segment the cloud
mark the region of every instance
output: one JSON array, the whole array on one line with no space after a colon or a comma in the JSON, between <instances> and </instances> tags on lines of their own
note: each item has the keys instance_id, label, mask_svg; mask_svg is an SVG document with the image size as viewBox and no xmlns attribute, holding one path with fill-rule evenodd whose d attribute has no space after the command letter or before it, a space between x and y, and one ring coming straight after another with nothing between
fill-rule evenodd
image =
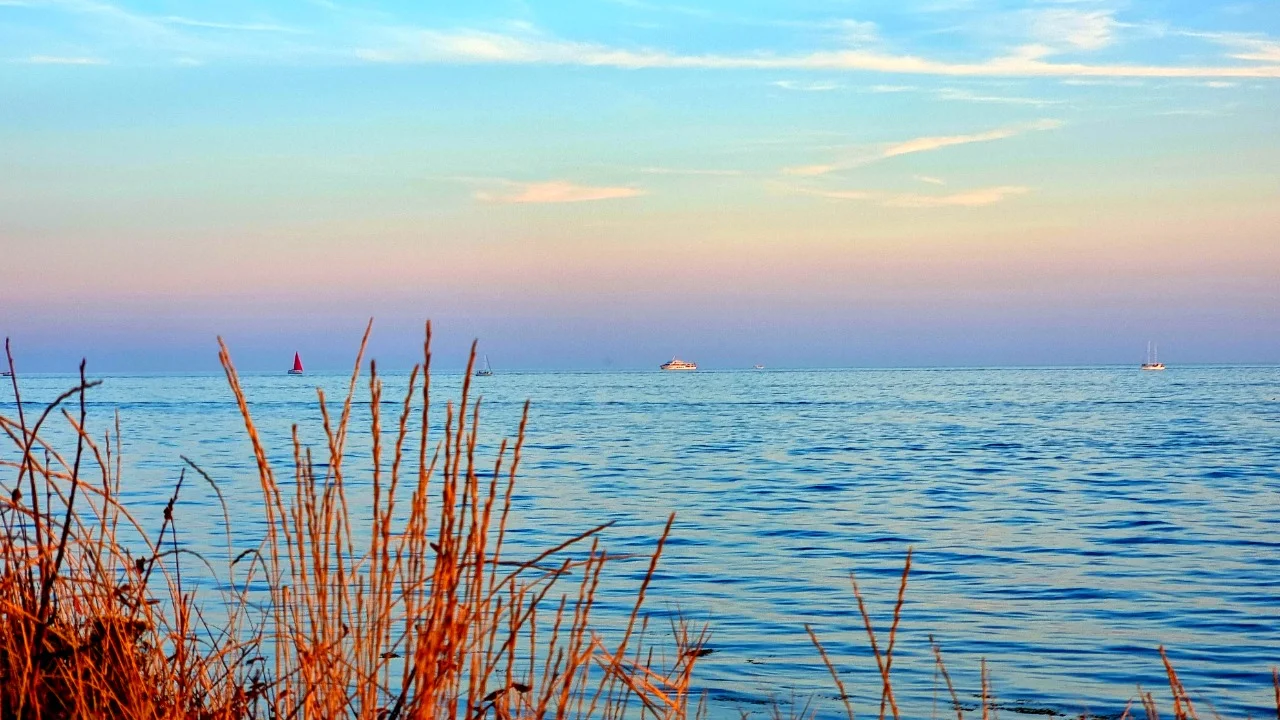
<instances>
[{"instance_id":1,"label":"cloud","mask_svg":"<svg viewBox=\"0 0 1280 720\"><path fill-rule=\"evenodd\" d=\"M734 69L832 71L864 71L897 74L960 77L1067 77L1280 78L1280 50L1258 49L1234 57L1267 62L1261 65L1227 66L1096 65L1048 61L1056 48L1041 44L1021 46L1009 54L973 62L948 62L916 56L857 49L818 51L798 55L756 54L739 55L707 54L677 54L655 49L624 49L597 43L566 41L535 34L515 35L473 30L444 31L432 29L396 28L384 30L382 45L355 50L355 57L366 61L387 63L524 64L568 65L630 69L664 68L671 69ZM1090 39L1082 32L1066 38L1081 47L1101 43L1101 38Z\"/></svg>"},{"instance_id":2,"label":"cloud","mask_svg":"<svg viewBox=\"0 0 1280 720\"><path fill-rule=\"evenodd\" d=\"M805 82L785 80L771 82L772 85L788 90L812 92L830 91L838 89L842 86L837 83L821 81L813 82Z\"/></svg>"},{"instance_id":3,"label":"cloud","mask_svg":"<svg viewBox=\"0 0 1280 720\"><path fill-rule=\"evenodd\" d=\"M985 95L979 95L966 90L951 88L942 88L937 93L937 97L942 100L981 103L1024 105L1039 107L1061 104L1065 101L1034 98Z\"/></svg>"},{"instance_id":4,"label":"cloud","mask_svg":"<svg viewBox=\"0 0 1280 720\"><path fill-rule=\"evenodd\" d=\"M1229 114L1218 110L1199 108L1192 108L1188 109L1176 109L1154 113L1158 116L1177 116L1200 117L1221 117Z\"/></svg>"},{"instance_id":5,"label":"cloud","mask_svg":"<svg viewBox=\"0 0 1280 720\"><path fill-rule=\"evenodd\" d=\"M45 65L78 65L82 66L97 65L107 65L107 61L99 58L91 57L81 57L38 55L33 55L21 61L28 64Z\"/></svg>"},{"instance_id":6,"label":"cloud","mask_svg":"<svg viewBox=\"0 0 1280 720\"><path fill-rule=\"evenodd\" d=\"M925 136L895 143L881 145L872 152L843 162L790 167L782 169L784 174L795 176L818 176L841 170L865 165L889 158L967 144L987 142L1014 137L1032 131L1052 130L1064 126L1060 120L1046 119L1019 125L1008 126L974 134L942 136Z\"/></svg>"},{"instance_id":7,"label":"cloud","mask_svg":"<svg viewBox=\"0 0 1280 720\"><path fill-rule=\"evenodd\" d=\"M801 189L801 193L830 199L872 202L884 207L901 208L981 207L999 203L1010 197L1026 194L1030 188L1019 186L996 186L943 195L928 195L912 193L893 193L878 191L850 190L827 190Z\"/></svg>"},{"instance_id":8,"label":"cloud","mask_svg":"<svg viewBox=\"0 0 1280 720\"><path fill-rule=\"evenodd\" d=\"M1061 81L1061 84L1075 86L1104 86L1127 87L1141 87L1144 83L1139 80L1132 80L1090 79L1069 78Z\"/></svg>"},{"instance_id":9,"label":"cloud","mask_svg":"<svg viewBox=\"0 0 1280 720\"><path fill-rule=\"evenodd\" d=\"M536 204L580 202L634 197L644 195L645 191L632 187L621 186L607 187L584 186L565 181L547 181L527 184L510 183L513 187L511 192L504 193L476 192L476 199L488 202L506 204Z\"/></svg>"},{"instance_id":10,"label":"cloud","mask_svg":"<svg viewBox=\"0 0 1280 720\"><path fill-rule=\"evenodd\" d=\"M1235 49L1229 56L1235 59L1266 63L1280 63L1280 41L1276 41L1250 34L1225 32L1195 32L1185 31L1179 34L1184 36L1205 39Z\"/></svg>"},{"instance_id":11,"label":"cloud","mask_svg":"<svg viewBox=\"0 0 1280 720\"><path fill-rule=\"evenodd\" d=\"M784 168L782 172L785 174L795 176L817 176L827 174L850 166L851 165L829 164L814 164L816 165L794 166Z\"/></svg>"},{"instance_id":12,"label":"cloud","mask_svg":"<svg viewBox=\"0 0 1280 720\"><path fill-rule=\"evenodd\" d=\"M911 92L918 89L914 86L878 84L870 86L867 90L874 93L892 93Z\"/></svg>"},{"instance_id":13,"label":"cloud","mask_svg":"<svg viewBox=\"0 0 1280 720\"><path fill-rule=\"evenodd\" d=\"M1083 11L1063 8L1053 8L1030 12L1030 33L1036 41L1058 48L1070 48L1080 50L1097 50L1112 44L1115 31L1120 26L1110 10Z\"/></svg>"},{"instance_id":14,"label":"cloud","mask_svg":"<svg viewBox=\"0 0 1280 720\"><path fill-rule=\"evenodd\" d=\"M929 184L938 185L945 185L946 181L937 177L921 175L916 175L912 177L918 181Z\"/></svg>"},{"instance_id":15,"label":"cloud","mask_svg":"<svg viewBox=\"0 0 1280 720\"><path fill-rule=\"evenodd\" d=\"M846 42L853 45L873 44L879 41L879 29L875 22L851 20L836 20L831 26L837 30L841 38Z\"/></svg>"},{"instance_id":16,"label":"cloud","mask_svg":"<svg viewBox=\"0 0 1280 720\"><path fill-rule=\"evenodd\" d=\"M1062 127L1063 123L1057 120L1047 119L1022 125L1006 127L980 133L964 135L922 137L890 145L883 152L882 157L886 158L913 153L930 151L952 146L991 141L1009 138L1031 131L1053 130Z\"/></svg>"},{"instance_id":17,"label":"cloud","mask_svg":"<svg viewBox=\"0 0 1280 720\"><path fill-rule=\"evenodd\" d=\"M646 167L639 170L641 173L657 175L713 176L740 176L744 174L741 170L723 169L694 169L659 167Z\"/></svg>"},{"instance_id":18,"label":"cloud","mask_svg":"<svg viewBox=\"0 0 1280 720\"><path fill-rule=\"evenodd\" d=\"M296 28L270 24L250 23L229 23L205 21L177 16L164 17L162 21L169 24L200 28L233 31L258 32L269 32L295 34L303 34L307 32Z\"/></svg>"}]
</instances>

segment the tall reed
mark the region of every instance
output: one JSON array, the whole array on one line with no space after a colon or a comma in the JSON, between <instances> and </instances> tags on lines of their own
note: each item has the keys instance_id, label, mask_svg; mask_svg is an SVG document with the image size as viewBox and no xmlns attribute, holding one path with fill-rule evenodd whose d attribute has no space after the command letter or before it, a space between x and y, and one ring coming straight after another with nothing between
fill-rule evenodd
<instances>
[{"instance_id":1,"label":"tall reed","mask_svg":"<svg viewBox=\"0 0 1280 720\"><path fill-rule=\"evenodd\" d=\"M446 403L442 437L429 438L431 331L427 324L422 363L414 367L397 416L383 418L383 385L374 362L368 364L370 467L351 469L346 459L368 328L336 418L323 391L317 391L324 428L322 462L293 429L291 471L284 482L271 462L228 348L220 342L220 359L253 448L266 523L261 545L228 560L216 624L208 619L190 588L183 586L173 507L187 476L185 468L153 535L118 502L121 480L119 425L96 437L86 430L85 393L96 384L83 379L34 419L27 417L15 373L16 419L0 417L0 425L18 450L17 482L5 489L0 554L0 717L43 718L106 716L125 718L520 718L619 717L637 707L661 719L689 715L691 677L708 635L674 622L671 652L656 654L644 647L642 606L674 519L670 518L651 555L626 628L611 642L592 625L592 613L601 576L612 557L600 544L601 524L528 559L508 563L502 556L529 406L513 443L503 441L491 465L482 466L477 453L481 405L470 388L474 346L459 401ZM78 436L74 460L67 459L42 438L44 424L67 400L79 400L79 413L60 412ZM370 479L372 516L357 517L347 499L347 481L357 472ZM146 552L137 557L120 538L126 531L144 539ZM416 457L405 451L416 433ZM573 577L574 587L556 590Z\"/></svg>"}]
</instances>

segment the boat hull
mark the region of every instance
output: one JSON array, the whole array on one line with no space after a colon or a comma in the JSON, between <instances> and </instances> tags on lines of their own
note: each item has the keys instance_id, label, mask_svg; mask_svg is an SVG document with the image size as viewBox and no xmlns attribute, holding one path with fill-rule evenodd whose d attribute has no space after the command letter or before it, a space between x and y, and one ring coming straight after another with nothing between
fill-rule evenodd
<instances>
[{"instance_id":1,"label":"boat hull","mask_svg":"<svg viewBox=\"0 0 1280 720\"><path fill-rule=\"evenodd\" d=\"M286 374L293 375L300 375L304 374L302 370L289 370Z\"/></svg>"}]
</instances>

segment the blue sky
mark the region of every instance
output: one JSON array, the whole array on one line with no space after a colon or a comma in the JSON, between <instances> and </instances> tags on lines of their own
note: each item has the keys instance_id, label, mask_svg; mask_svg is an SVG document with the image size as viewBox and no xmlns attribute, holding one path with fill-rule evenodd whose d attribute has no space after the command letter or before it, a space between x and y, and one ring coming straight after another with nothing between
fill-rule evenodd
<instances>
[{"instance_id":1,"label":"blue sky","mask_svg":"<svg viewBox=\"0 0 1280 720\"><path fill-rule=\"evenodd\" d=\"M241 2L101 2L97 0L0 0L0 325L39 370L68 367L83 353L116 370L209 368L215 332L237 342L249 366L272 367L297 348L320 365L343 363L365 316L378 316L384 357L408 362L421 319L432 316L453 349L475 335L508 367L648 367L679 353L709 366L986 364L1139 361L1147 339L1160 340L1170 361L1280 361L1280 249L1280 26L1274 3L924 0L920 2L669 3L640 0L541 3Z\"/></svg>"}]
</instances>

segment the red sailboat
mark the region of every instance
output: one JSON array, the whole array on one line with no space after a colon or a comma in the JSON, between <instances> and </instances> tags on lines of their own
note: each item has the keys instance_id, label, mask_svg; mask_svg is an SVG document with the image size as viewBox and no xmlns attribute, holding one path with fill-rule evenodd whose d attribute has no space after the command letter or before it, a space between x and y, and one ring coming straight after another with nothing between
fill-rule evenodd
<instances>
[{"instance_id":1,"label":"red sailboat","mask_svg":"<svg viewBox=\"0 0 1280 720\"><path fill-rule=\"evenodd\" d=\"M299 352L295 352L295 355L292 368L288 372L289 375L302 375L304 371Z\"/></svg>"}]
</instances>

